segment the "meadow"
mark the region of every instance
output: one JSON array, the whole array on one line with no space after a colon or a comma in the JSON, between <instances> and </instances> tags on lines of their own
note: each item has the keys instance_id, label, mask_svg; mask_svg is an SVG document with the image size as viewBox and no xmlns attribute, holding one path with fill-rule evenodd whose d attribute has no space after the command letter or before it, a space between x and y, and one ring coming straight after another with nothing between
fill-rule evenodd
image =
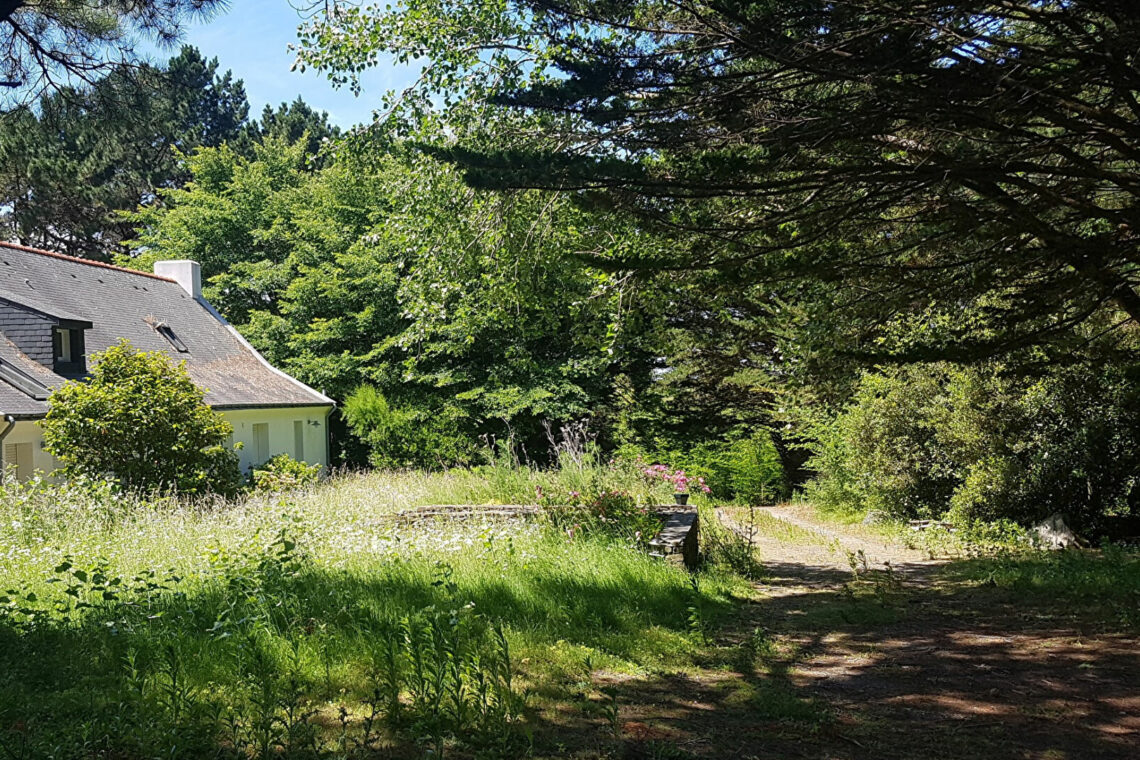
<instances>
[{"instance_id":1,"label":"meadow","mask_svg":"<svg viewBox=\"0 0 1140 760\"><path fill-rule=\"evenodd\" d=\"M284 495L255 495L236 502L137 498L116 494L107 484L84 482L59 487L7 485L0 496L0 757L372 757L512 756L561 752L567 740L566 721L576 722L577 752L605 755L616 738L617 704L608 683L622 677L687 670L703 658L709 628L736 609L750 585L714 558L697 576L648 556L637 537L615 524L569 525L550 520L401 523L392 513L422 504L535 502L560 493L597 493L625 485L625 497L639 504L660 501L659 489L618 466L565 467L551 471L494 465L477 472L343 474L307 490Z\"/></svg>"}]
</instances>

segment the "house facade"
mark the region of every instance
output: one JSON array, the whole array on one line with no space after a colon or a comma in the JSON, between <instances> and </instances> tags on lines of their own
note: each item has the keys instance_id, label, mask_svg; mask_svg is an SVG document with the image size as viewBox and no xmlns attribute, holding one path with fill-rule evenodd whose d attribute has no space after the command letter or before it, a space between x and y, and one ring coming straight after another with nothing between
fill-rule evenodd
<instances>
[{"instance_id":1,"label":"house facade","mask_svg":"<svg viewBox=\"0 0 1140 760\"><path fill-rule=\"evenodd\" d=\"M145 273L7 243L0 243L0 455L4 467L22 481L40 472L50 475L58 465L44 449L39 422L47 412L50 391L70 379L82 379L88 372L87 357L126 339L138 350L166 352L175 362L184 362L191 379L206 392L205 401L234 425L233 440L241 443L240 464L244 472L281 453L326 468L329 460L328 417L333 408L333 400L273 367L202 297L200 267L193 261L158 261L153 274Z\"/></svg>"}]
</instances>

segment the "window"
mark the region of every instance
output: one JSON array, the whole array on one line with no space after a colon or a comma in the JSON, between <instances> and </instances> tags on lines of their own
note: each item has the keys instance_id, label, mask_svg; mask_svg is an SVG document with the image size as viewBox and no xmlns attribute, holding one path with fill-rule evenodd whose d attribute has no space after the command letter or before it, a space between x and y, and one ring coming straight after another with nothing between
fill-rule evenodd
<instances>
[{"instance_id":1,"label":"window","mask_svg":"<svg viewBox=\"0 0 1140 760\"><path fill-rule=\"evenodd\" d=\"M21 443L8 443L4 445L3 454L4 473L20 482L28 481L33 476L33 464L32 457L33 451L31 441Z\"/></svg>"},{"instance_id":2,"label":"window","mask_svg":"<svg viewBox=\"0 0 1140 760\"><path fill-rule=\"evenodd\" d=\"M72 357L71 336L71 331L66 329L57 331L59 342L59 349L56 356L57 361L69 363L73 361Z\"/></svg>"},{"instance_id":3,"label":"window","mask_svg":"<svg viewBox=\"0 0 1140 760\"><path fill-rule=\"evenodd\" d=\"M294 456L297 461L304 461L304 433L305 423L302 419L293 422L294 442Z\"/></svg>"},{"instance_id":4,"label":"window","mask_svg":"<svg viewBox=\"0 0 1140 760\"><path fill-rule=\"evenodd\" d=\"M56 327L53 331L53 349L54 369L61 374L68 375L82 375L86 373L84 350L84 330L70 327Z\"/></svg>"},{"instance_id":5,"label":"window","mask_svg":"<svg viewBox=\"0 0 1140 760\"><path fill-rule=\"evenodd\" d=\"M270 458L269 451L269 427L268 423L256 423L252 425L253 440L254 460L255 465L260 465L265 463Z\"/></svg>"},{"instance_id":6,"label":"window","mask_svg":"<svg viewBox=\"0 0 1140 760\"><path fill-rule=\"evenodd\" d=\"M171 344L178 352L185 353L190 352L187 347L170 326L164 323L160 323L155 326L155 330Z\"/></svg>"}]
</instances>

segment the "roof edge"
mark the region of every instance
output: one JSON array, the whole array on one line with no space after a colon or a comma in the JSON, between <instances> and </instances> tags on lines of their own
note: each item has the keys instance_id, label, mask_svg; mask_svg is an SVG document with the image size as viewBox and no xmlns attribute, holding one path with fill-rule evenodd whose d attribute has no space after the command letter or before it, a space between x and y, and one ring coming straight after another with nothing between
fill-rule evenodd
<instances>
[{"instance_id":1,"label":"roof edge","mask_svg":"<svg viewBox=\"0 0 1140 760\"><path fill-rule=\"evenodd\" d=\"M67 326L77 327L79 329L92 329L93 323L89 320L81 319L75 316L61 313L50 313L44 310L7 296L0 296L0 303L9 305L21 310L35 314L58 323L69 323Z\"/></svg>"},{"instance_id":2,"label":"roof edge","mask_svg":"<svg viewBox=\"0 0 1140 760\"><path fill-rule=\"evenodd\" d=\"M305 408L330 410L335 407L335 402L331 401L325 402L318 402L254 403L224 404L209 405L211 409L218 411L236 411L266 409L294 409Z\"/></svg>"},{"instance_id":3,"label":"roof edge","mask_svg":"<svg viewBox=\"0 0 1140 760\"><path fill-rule=\"evenodd\" d=\"M53 258L126 273L177 284L175 280L148 272L90 260L46 250L0 240L0 248L9 248L15 250L49 257Z\"/></svg>"},{"instance_id":4,"label":"roof edge","mask_svg":"<svg viewBox=\"0 0 1140 760\"><path fill-rule=\"evenodd\" d=\"M319 402L312 404L294 404L290 406L336 406L336 401L317 391L294 377L272 365L241 334L238 330L234 327L204 298L193 299L199 304L221 324L225 327L241 346L250 352L256 360L271 372L283 378L316 397Z\"/></svg>"}]
</instances>

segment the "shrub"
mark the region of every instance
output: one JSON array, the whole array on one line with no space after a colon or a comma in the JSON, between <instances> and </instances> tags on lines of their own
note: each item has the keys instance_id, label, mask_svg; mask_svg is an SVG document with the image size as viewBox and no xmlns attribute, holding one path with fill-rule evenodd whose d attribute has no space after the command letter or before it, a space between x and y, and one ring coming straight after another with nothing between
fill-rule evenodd
<instances>
[{"instance_id":1,"label":"shrub","mask_svg":"<svg viewBox=\"0 0 1140 760\"><path fill-rule=\"evenodd\" d=\"M815 460L810 465L820 473L819 482L808 492L826 506L847 511L860 508L878 511L900 518L932 517L942 513L958 482L945 450L938 445L931 410L939 403L943 378L939 373L913 371L908 369L889 374L869 374L863 378L850 405L831 425L820 431Z\"/></svg>"},{"instance_id":2,"label":"shrub","mask_svg":"<svg viewBox=\"0 0 1140 760\"><path fill-rule=\"evenodd\" d=\"M595 494L582 495L576 492L571 493L568 501L554 500L539 489L538 493L539 503L548 507L545 516L568 534L570 538L591 532L602 531L644 546L661 531L662 521L650 508L649 504L641 503L626 490L603 490Z\"/></svg>"},{"instance_id":3,"label":"shrub","mask_svg":"<svg viewBox=\"0 0 1140 760\"><path fill-rule=\"evenodd\" d=\"M373 466L386 469L413 468L441 468L458 464L469 464L477 458L479 452L470 439L457 433L458 422L445 410L427 410L394 407L375 386L361 385L344 402L343 413L351 431L369 447L369 459Z\"/></svg>"},{"instance_id":4,"label":"shrub","mask_svg":"<svg viewBox=\"0 0 1140 760\"><path fill-rule=\"evenodd\" d=\"M751 436L724 441L703 442L683 451L661 447L651 452L628 444L618 451L618 459L639 463L643 468L646 463L659 464L668 469L677 468L692 482L703 482L701 490L720 500L735 500L745 503L759 504L772 503L787 496L787 487L781 457L768 431L758 431Z\"/></svg>"},{"instance_id":5,"label":"shrub","mask_svg":"<svg viewBox=\"0 0 1140 760\"><path fill-rule=\"evenodd\" d=\"M252 474L255 490L262 492L283 492L310 485L317 482L321 467L297 460L286 454L279 454L267 461L261 468L255 469Z\"/></svg>"},{"instance_id":6,"label":"shrub","mask_svg":"<svg viewBox=\"0 0 1140 760\"><path fill-rule=\"evenodd\" d=\"M818 440L811 466L820 474L808 494L825 508L880 510L898 518L947 517L959 523L1007 519L1028 523L1060 510L1086 530L1094 530L1106 516L1130 513L1137 505L1140 470L1140 396L1127 368L1058 367L1042 378L1012 377L998 364L972 367L929 365L865 375L849 405L830 424L816 431Z\"/></svg>"},{"instance_id":7,"label":"shrub","mask_svg":"<svg viewBox=\"0 0 1140 760\"><path fill-rule=\"evenodd\" d=\"M60 461L69 476L86 476L97 479L111 473L125 487L132 490L175 489L183 493L236 492L241 482L236 453L225 445L233 427L203 402L205 391L194 385L182 364L176 365L162 352L139 352L124 341L92 357L94 368L87 382L69 381L55 390L49 398L50 410L41 424L46 450Z\"/></svg>"},{"instance_id":8,"label":"shrub","mask_svg":"<svg viewBox=\"0 0 1140 760\"><path fill-rule=\"evenodd\" d=\"M736 500L751 504L764 504L783 499L787 494L787 485L780 455L769 433L761 431L748 438L736 440L730 444L728 450L730 482L733 496Z\"/></svg>"}]
</instances>

